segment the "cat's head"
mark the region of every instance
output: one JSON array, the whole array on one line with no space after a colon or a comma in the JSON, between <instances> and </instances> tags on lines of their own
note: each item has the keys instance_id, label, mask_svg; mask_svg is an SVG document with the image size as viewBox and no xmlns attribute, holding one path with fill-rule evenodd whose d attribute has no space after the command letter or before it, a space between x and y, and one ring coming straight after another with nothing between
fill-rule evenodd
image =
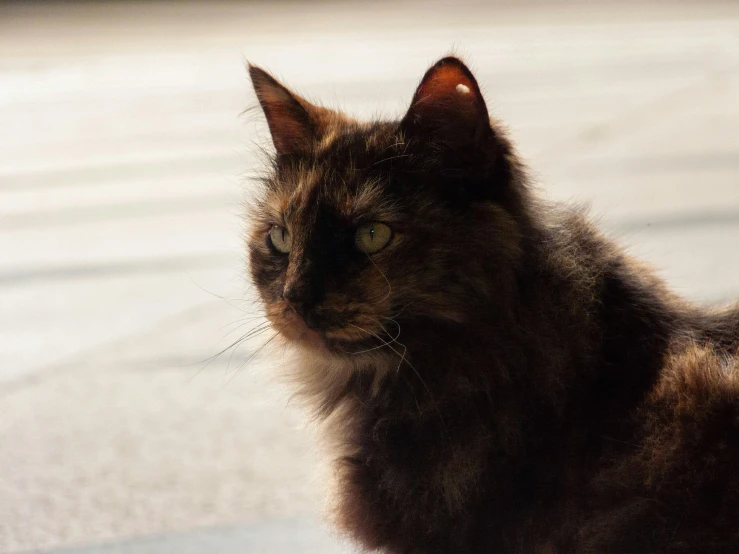
<instances>
[{"instance_id":1,"label":"cat's head","mask_svg":"<svg viewBox=\"0 0 739 554\"><path fill-rule=\"evenodd\" d=\"M506 138L491 122L482 94L472 73L459 59L449 57L441 60L426 72L404 117L398 121L359 122L337 111L313 105L288 89L263 70L250 65L250 75L259 101L265 113L276 151L272 172L249 216L252 226L248 241L251 274L272 325L287 339L329 356L374 355L384 343L392 344L404 327L420 320L452 324L469 322L479 307L510 294L514 268L521 255L521 238L526 196L521 170Z\"/></svg>"}]
</instances>

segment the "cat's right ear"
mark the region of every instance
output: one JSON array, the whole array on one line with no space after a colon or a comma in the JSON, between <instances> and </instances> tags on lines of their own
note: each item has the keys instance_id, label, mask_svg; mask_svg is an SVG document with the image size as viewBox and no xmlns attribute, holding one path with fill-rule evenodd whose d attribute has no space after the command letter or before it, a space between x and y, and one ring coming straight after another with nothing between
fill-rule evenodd
<instances>
[{"instance_id":1,"label":"cat's right ear","mask_svg":"<svg viewBox=\"0 0 739 554\"><path fill-rule=\"evenodd\" d=\"M409 109L401 123L402 129L410 136L418 136L434 140L438 146L452 150L469 152L477 150L493 137L493 133L486 105L476 80L467 66L457 57L447 57L440 60L427 71L417 89Z\"/></svg>"},{"instance_id":2,"label":"cat's right ear","mask_svg":"<svg viewBox=\"0 0 739 554\"><path fill-rule=\"evenodd\" d=\"M317 121L311 112L316 108L311 104L289 90L266 71L249 63L249 73L257 97L266 117L274 145L278 155L300 154L310 152L317 137L318 131Z\"/></svg>"}]
</instances>

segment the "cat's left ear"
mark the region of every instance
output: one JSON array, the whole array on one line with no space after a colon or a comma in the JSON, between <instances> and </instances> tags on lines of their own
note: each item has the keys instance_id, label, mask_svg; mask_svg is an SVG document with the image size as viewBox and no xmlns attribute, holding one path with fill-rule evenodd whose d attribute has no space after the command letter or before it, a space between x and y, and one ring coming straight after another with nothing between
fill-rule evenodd
<instances>
[{"instance_id":1,"label":"cat's left ear","mask_svg":"<svg viewBox=\"0 0 739 554\"><path fill-rule=\"evenodd\" d=\"M476 80L467 66L456 57L446 57L434 64L425 74L415 93L410 107L401 124L401 128L410 136L417 135L454 147L466 148L480 146L492 137L493 133L486 105Z\"/></svg>"},{"instance_id":2,"label":"cat's left ear","mask_svg":"<svg viewBox=\"0 0 739 554\"><path fill-rule=\"evenodd\" d=\"M267 72L256 66L249 64L249 72L255 92L266 117L274 145L278 155L286 155L306 153L311 151L319 134L319 129L317 113L320 109L289 90Z\"/></svg>"}]
</instances>

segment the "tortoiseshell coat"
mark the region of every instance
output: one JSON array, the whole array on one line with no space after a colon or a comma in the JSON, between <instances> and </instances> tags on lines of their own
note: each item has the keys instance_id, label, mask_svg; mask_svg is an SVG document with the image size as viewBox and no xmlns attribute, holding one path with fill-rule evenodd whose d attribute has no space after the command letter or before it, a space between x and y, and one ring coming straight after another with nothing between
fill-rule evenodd
<instances>
[{"instance_id":1,"label":"tortoiseshell coat","mask_svg":"<svg viewBox=\"0 0 739 554\"><path fill-rule=\"evenodd\" d=\"M254 86L269 123L276 150L273 173L251 215L253 225L249 242L252 275L273 326L301 353L298 380L340 447L338 523L361 546L390 554L505 553L739 553L739 308L708 313L674 297L652 274L596 231L580 212L543 204L530 194L525 173L499 124L491 121L474 77L457 58L444 58L427 72L405 117L399 122L359 123L342 114L309 104L256 67L250 68ZM395 231L390 245L371 257L353 249L352 234L359 223L381 220ZM289 230L293 250L282 256L271 248L267 234L274 224Z\"/></svg>"}]
</instances>

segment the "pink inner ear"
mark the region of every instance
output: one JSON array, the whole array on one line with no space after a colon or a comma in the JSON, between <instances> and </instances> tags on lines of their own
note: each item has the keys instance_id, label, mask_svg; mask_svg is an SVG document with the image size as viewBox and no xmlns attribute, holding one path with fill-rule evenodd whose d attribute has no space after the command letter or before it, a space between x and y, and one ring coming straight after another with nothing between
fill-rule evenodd
<instances>
[{"instance_id":1,"label":"pink inner ear","mask_svg":"<svg viewBox=\"0 0 739 554\"><path fill-rule=\"evenodd\" d=\"M470 103L470 108L474 110L474 102L476 98L476 85L455 65L450 64L439 67L430 75L426 79L421 85L416 96L416 102L426 102L435 103L439 101L447 102L454 99L462 104Z\"/></svg>"},{"instance_id":2,"label":"pink inner ear","mask_svg":"<svg viewBox=\"0 0 739 554\"><path fill-rule=\"evenodd\" d=\"M300 118L300 108L294 98L286 91L277 87L263 87L258 91L268 122L273 141L278 152L290 152L306 150L310 148L311 137L310 130L306 128L305 121Z\"/></svg>"},{"instance_id":3,"label":"pink inner ear","mask_svg":"<svg viewBox=\"0 0 739 554\"><path fill-rule=\"evenodd\" d=\"M310 151L315 137L315 122L309 113L310 105L292 93L270 75L256 66L250 66L250 73L256 94L265 114L276 150L278 154L289 154Z\"/></svg>"},{"instance_id":4,"label":"pink inner ear","mask_svg":"<svg viewBox=\"0 0 739 554\"><path fill-rule=\"evenodd\" d=\"M267 116L268 123L276 150L281 153L304 151L308 151L311 146L312 133L306 128L305 123L296 118L296 115L292 107L280 101L273 101L265 100L264 109Z\"/></svg>"},{"instance_id":5,"label":"pink inner ear","mask_svg":"<svg viewBox=\"0 0 739 554\"><path fill-rule=\"evenodd\" d=\"M441 60L428 70L417 89L410 107L404 119L404 128L410 133L417 132L450 133L454 136L445 136L445 140L464 141L471 138L475 141L482 141L491 134L489 118L486 105L475 80L467 67L459 59L449 57Z\"/></svg>"}]
</instances>

